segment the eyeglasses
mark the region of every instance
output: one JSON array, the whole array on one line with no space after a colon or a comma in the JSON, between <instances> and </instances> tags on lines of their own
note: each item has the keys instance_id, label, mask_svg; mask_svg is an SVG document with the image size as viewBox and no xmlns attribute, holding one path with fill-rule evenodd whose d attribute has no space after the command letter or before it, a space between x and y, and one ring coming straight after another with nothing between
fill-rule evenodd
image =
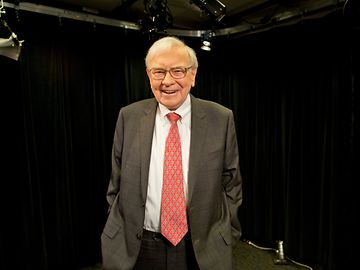
<instances>
[{"instance_id":1,"label":"eyeglasses","mask_svg":"<svg viewBox=\"0 0 360 270\"><path fill-rule=\"evenodd\" d=\"M169 72L172 78L177 79L181 79L185 77L187 73L188 70L192 68L192 66L188 67L174 67L169 69L169 70L158 68L154 68L150 69L153 79L158 80L163 80L166 76L167 72Z\"/></svg>"}]
</instances>

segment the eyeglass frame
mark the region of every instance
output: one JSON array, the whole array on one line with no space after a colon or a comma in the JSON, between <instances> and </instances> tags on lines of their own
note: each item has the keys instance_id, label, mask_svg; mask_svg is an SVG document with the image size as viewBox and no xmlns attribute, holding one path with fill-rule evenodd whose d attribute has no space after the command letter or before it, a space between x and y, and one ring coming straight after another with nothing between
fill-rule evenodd
<instances>
[{"instance_id":1,"label":"eyeglass frame","mask_svg":"<svg viewBox=\"0 0 360 270\"><path fill-rule=\"evenodd\" d=\"M153 79L156 80L164 80L168 72L172 78L175 79L182 79L186 77L187 73L193 66L188 66L190 67L174 67L169 69L155 68L147 69L149 70L151 74ZM184 69L183 76L181 77L174 77L172 73L175 69ZM162 71L164 72L164 76L161 78L155 78L155 74L152 71L154 70Z\"/></svg>"}]
</instances>

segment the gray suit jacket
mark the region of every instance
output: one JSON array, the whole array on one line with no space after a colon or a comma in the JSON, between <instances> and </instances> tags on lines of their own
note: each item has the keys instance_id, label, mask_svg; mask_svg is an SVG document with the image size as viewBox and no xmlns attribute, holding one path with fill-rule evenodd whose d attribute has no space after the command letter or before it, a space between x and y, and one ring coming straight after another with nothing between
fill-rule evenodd
<instances>
[{"instance_id":1,"label":"gray suit jacket","mask_svg":"<svg viewBox=\"0 0 360 270\"><path fill-rule=\"evenodd\" d=\"M238 148L232 111L216 103L199 99L191 96L191 139L189 163L188 188L188 205L187 209L189 228L196 258L201 270L213 269L226 270L232 269L232 245L241 237L241 229L238 217L238 209L242 202L242 183L239 167ZM136 261L140 249L143 226L152 140L157 105L157 101L153 98L134 103L121 109L116 126L112 154L112 170L107 195L107 199L110 206L108 218L101 236L103 269L108 270L123 270L132 269Z\"/></svg>"}]
</instances>

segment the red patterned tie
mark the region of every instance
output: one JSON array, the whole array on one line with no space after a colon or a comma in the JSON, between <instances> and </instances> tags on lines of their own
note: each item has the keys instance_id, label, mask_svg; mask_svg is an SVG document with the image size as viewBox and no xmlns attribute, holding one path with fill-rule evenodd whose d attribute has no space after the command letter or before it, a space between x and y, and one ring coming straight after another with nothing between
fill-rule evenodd
<instances>
[{"instance_id":1,"label":"red patterned tie","mask_svg":"<svg viewBox=\"0 0 360 270\"><path fill-rule=\"evenodd\" d=\"M187 232L188 228L186 214L186 208L184 192L183 173L182 165L181 144L177 123L176 123L180 116L175 113L169 113L167 116L171 123L171 127L168 136L166 140L164 160L164 169L162 193L161 212L161 233L175 246L178 244Z\"/></svg>"}]
</instances>

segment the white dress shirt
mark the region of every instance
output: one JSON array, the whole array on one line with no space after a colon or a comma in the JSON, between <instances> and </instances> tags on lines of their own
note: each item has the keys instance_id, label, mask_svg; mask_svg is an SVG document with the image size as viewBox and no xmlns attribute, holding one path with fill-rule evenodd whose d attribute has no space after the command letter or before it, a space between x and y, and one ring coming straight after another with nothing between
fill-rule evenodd
<instances>
[{"instance_id":1,"label":"white dress shirt","mask_svg":"<svg viewBox=\"0 0 360 270\"><path fill-rule=\"evenodd\" d=\"M171 124L166 115L171 112L175 112L182 117L177 122L181 140L182 159L184 178L184 188L186 201L188 196L188 176L189 160L191 125L191 105L190 96L189 94L183 104L176 111L171 111L161 104L158 104L155 120L155 124L153 134L148 183L147 196L145 208L145 212L144 229L156 232L160 232L160 216L161 200L163 177L163 168L165 145L166 140Z\"/></svg>"}]
</instances>

